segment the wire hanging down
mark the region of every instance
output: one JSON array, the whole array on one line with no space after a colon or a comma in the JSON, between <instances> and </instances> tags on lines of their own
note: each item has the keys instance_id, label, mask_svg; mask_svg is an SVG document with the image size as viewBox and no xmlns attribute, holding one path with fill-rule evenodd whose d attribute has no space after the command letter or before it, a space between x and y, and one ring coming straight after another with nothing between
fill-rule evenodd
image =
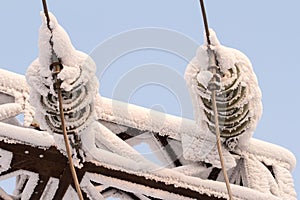
<instances>
[{"instance_id":1,"label":"wire hanging down","mask_svg":"<svg viewBox=\"0 0 300 200\"><path fill-rule=\"evenodd\" d=\"M53 53L52 60L52 64L50 65L50 69L52 69L53 77L54 75L55 84L55 88L57 91L59 103L59 109L61 120L61 126L63 133L66 150L68 157L69 165L72 176L77 193L80 200L84 200L81 190L80 186L76 172L73 162L72 158L72 154L70 148L69 140L67 135L66 126L65 124L62 97L62 92L60 86L61 86L61 82L57 78L58 72L59 74L62 68L62 65L56 55L53 48L53 41L50 40L49 42L52 48L52 55ZM42 0L43 6L44 11L47 22L47 26L52 34L52 30L50 26L50 19L47 6L46 0Z\"/></svg>"},{"instance_id":2,"label":"wire hanging down","mask_svg":"<svg viewBox=\"0 0 300 200\"><path fill-rule=\"evenodd\" d=\"M233 199L229 180L227 172L225 167L224 160L222 152L220 134L219 122L218 111L216 100L216 91L219 86L217 77L216 72L217 74L217 67L215 54L211 48L211 44L210 37L209 29L207 17L205 9L204 1L200 0L200 4L205 30L207 41L208 46L209 66L209 70L212 72L213 76L209 84L209 90L211 90L211 98L212 106L214 114L215 130L216 135L218 152L220 159L223 174L229 198L231 200Z\"/></svg>"}]
</instances>

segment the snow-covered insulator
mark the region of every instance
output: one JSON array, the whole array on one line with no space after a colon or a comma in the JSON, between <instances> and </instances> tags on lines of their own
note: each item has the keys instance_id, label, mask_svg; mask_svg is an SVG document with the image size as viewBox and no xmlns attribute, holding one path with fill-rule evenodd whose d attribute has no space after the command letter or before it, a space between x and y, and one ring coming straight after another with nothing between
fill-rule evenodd
<instances>
[{"instance_id":1,"label":"snow-covered insulator","mask_svg":"<svg viewBox=\"0 0 300 200\"><path fill-rule=\"evenodd\" d=\"M103 158L103 151L109 151L138 162L138 166L148 165L149 162L129 145L108 129L96 120L96 111L101 113L102 107L101 98L98 92L98 80L96 76L96 64L88 55L75 49L72 44L68 35L65 31L58 23L53 14L49 13L51 31L47 25L47 21L43 13L41 13L43 22L40 29L39 36L39 57L29 67L26 74L27 81L30 86L30 102L35 108L35 119L39 122L41 130L46 130L53 135L56 147L66 156L66 149L64 137L62 133L57 86L62 91L62 107L64 111L64 115L65 123L71 147L73 162L75 166L82 167L84 162L88 159L93 159L101 161Z\"/></svg>"},{"instance_id":2,"label":"snow-covered insulator","mask_svg":"<svg viewBox=\"0 0 300 200\"><path fill-rule=\"evenodd\" d=\"M63 109L65 117L66 128L68 134L77 133L81 132L86 126L86 123L91 115L93 108L93 98L88 91L88 85L78 85L70 90L72 91L62 90L62 95ZM41 97L41 102L45 112L45 119L47 124L52 132L62 134L61 122L60 115L58 108L58 100L56 94L47 93L49 94Z\"/></svg>"},{"instance_id":3,"label":"snow-covered insulator","mask_svg":"<svg viewBox=\"0 0 300 200\"><path fill-rule=\"evenodd\" d=\"M221 130L220 132L220 136L226 138L234 137L239 135L246 131L249 127L251 121L251 117L249 114L249 101L247 98L247 92L246 85L241 83L241 70L238 68L242 67L237 64L229 69L227 75L223 74L220 70L216 73L221 77L221 82L222 88L216 92L216 102L218 110L219 124ZM213 133L215 133L215 124L212 105L211 98L211 91L200 83L198 85L198 95L200 95L204 106L203 108L207 119L206 123L209 129ZM222 84L222 81L226 81L226 84Z\"/></svg>"},{"instance_id":4,"label":"snow-covered insulator","mask_svg":"<svg viewBox=\"0 0 300 200\"><path fill-rule=\"evenodd\" d=\"M72 44L68 35L65 31L58 23L55 17L50 12L50 30L43 12L41 14L43 21L39 34L39 57L29 67L26 76L28 82L31 87L31 104L36 107L36 111L35 118L40 124L41 129L43 129L54 134L57 144L61 145L61 149L64 149L62 124L60 116L58 94L56 86L57 80L62 93L62 105L64 113L64 117L67 133L71 139L71 144L76 145L84 131L91 123L95 121L94 100L98 92L98 80L96 76L96 66L93 60L86 54L75 49ZM59 72L54 72L52 68L56 62L60 67Z\"/></svg>"},{"instance_id":5,"label":"snow-covered insulator","mask_svg":"<svg viewBox=\"0 0 300 200\"><path fill-rule=\"evenodd\" d=\"M214 31L210 29L210 42L211 40L210 51L214 54L216 66L215 65L216 74L211 73L209 58L210 56L207 42L198 48L196 57L188 64L185 74L185 78L193 103L195 120L198 126L198 130L188 136L183 136L183 143L187 142L184 147L194 146L193 151L208 145L200 144L208 141L205 140L215 134L215 118L212 105L212 94L210 86L213 76L218 86L215 91L216 95L216 101L220 133L224 146L233 151L237 147L241 148L246 146L254 131L262 113L261 92L259 88L256 76L253 71L252 66L249 60L244 54L237 50L223 46L219 42ZM183 154L187 157L193 154L190 150ZM233 137L235 140L228 140Z\"/></svg>"}]
</instances>

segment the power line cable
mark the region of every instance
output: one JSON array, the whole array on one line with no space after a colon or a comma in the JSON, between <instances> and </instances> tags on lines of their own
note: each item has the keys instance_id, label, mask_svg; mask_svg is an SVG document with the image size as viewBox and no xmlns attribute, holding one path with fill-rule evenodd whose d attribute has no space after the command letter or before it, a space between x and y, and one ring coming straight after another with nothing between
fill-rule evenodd
<instances>
[{"instance_id":1,"label":"power line cable","mask_svg":"<svg viewBox=\"0 0 300 200\"><path fill-rule=\"evenodd\" d=\"M58 72L59 74L62 68L62 65L56 55L53 48L53 41L51 41L52 37L51 37L49 42L52 48L52 63L50 66L51 69L54 77L55 83L55 88L57 91L59 103L59 109L61 121L61 127L63 131L63 135L67 154L68 158L69 164L70 169L74 183L78 196L80 200L84 200L83 197L78 179L75 168L73 163L71 150L70 147L69 140L66 129L64 113L63 108L62 92L60 87L61 85L61 81L57 78ZM46 0L42 0L45 16L47 21L47 25L48 29L52 32L52 30L50 26L50 19L47 6Z\"/></svg>"},{"instance_id":2,"label":"power line cable","mask_svg":"<svg viewBox=\"0 0 300 200\"><path fill-rule=\"evenodd\" d=\"M217 147L223 174L229 198L231 200L233 199L229 180L226 168L224 162L224 161L221 144L220 134L219 121L218 110L216 100L216 90L218 90L220 86L218 82L217 71L218 68L216 60L215 52L211 49L211 45L209 29L207 17L205 9L204 1L200 0L200 4L202 13L203 21L204 24L208 47L207 52L208 50L209 64L209 69L213 75L212 79L210 80L208 89L211 90L211 97L212 107L214 115L215 129L217 143Z\"/></svg>"}]
</instances>

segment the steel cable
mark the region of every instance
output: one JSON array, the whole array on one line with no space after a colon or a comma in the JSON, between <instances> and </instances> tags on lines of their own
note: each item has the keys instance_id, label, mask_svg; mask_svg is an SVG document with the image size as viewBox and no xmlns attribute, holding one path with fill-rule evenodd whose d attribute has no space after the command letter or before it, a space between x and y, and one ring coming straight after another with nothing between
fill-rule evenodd
<instances>
[{"instance_id":1,"label":"steel cable","mask_svg":"<svg viewBox=\"0 0 300 200\"><path fill-rule=\"evenodd\" d=\"M54 62L50 65L54 68L52 68L55 82L55 88L57 92L59 103L59 109L61 121L61 126L63 133L64 140L67 154L68 156L69 165L72 176L77 193L80 200L84 200L83 197L78 179L75 168L73 163L71 150L70 147L69 140L66 129L64 113L63 109L62 94L60 86L61 86L61 83L59 79L57 79L57 76L60 72L62 68L62 64L60 62L58 58L57 61L58 62ZM50 19L47 6L46 0L42 0L45 15L47 22L47 26L51 33L53 31L52 30L50 26ZM53 43L50 38L49 42L52 47L52 53L55 53L53 49Z\"/></svg>"},{"instance_id":2,"label":"steel cable","mask_svg":"<svg viewBox=\"0 0 300 200\"><path fill-rule=\"evenodd\" d=\"M233 199L229 180L226 168L224 162L224 160L222 150L222 146L220 136L219 119L218 114L218 110L216 100L216 92L218 85L216 76L217 72L217 67L215 54L213 50L211 48L210 36L208 22L204 4L204 0L200 0L200 5L202 13L203 21L204 24L208 47L209 64L209 68L213 76L209 84L209 89L211 90L212 110L213 108L215 126L215 130L217 143L217 147L223 174L229 198L231 200Z\"/></svg>"}]
</instances>

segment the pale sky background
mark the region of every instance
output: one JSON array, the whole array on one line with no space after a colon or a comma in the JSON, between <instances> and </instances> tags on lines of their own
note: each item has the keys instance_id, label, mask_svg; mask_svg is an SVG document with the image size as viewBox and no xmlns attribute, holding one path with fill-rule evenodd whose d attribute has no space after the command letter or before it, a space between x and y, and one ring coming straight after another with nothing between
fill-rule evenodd
<instances>
[{"instance_id":1,"label":"pale sky background","mask_svg":"<svg viewBox=\"0 0 300 200\"><path fill-rule=\"evenodd\" d=\"M100 95L160 110L183 117L192 118L191 103L187 95L182 77L188 60L194 55L196 44L203 44L203 26L198 0L154 0L150 1L138 0L118 1L114 0L106 1L92 0L88 1L68 0L48 0L49 10L55 14L60 24L67 30L75 47L80 50L91 54L98 65L98 77L100 81ZM241 50L248 56L258 77L263 96L264 114L253 137L288 148L300 159L299 135L300 91L300 68L299 64L300 30L300 1L296 0L279 1L259 0L246 1L228 0L224 1L212 0L207 0L206 5L210 27L215 30L222 44ZM41 1L35 0L22 1L18 0L10 0L0 2L0 22L1 26L0 41L0 68L24 74L28 66L38 55L37 41L38 37L38 31L41 21L39 13L42 9ZM298 164L293 174L297 193L300 193L300 168ZM122 54L121 50L125 44L127 54ZM173 52L181 51L186 52L180 56ZM167 41L166 46L159 46ZM155 33L167 34L162 36ZM134 51L136 47L140 49Z\"/></svg>"}]
</instances>

